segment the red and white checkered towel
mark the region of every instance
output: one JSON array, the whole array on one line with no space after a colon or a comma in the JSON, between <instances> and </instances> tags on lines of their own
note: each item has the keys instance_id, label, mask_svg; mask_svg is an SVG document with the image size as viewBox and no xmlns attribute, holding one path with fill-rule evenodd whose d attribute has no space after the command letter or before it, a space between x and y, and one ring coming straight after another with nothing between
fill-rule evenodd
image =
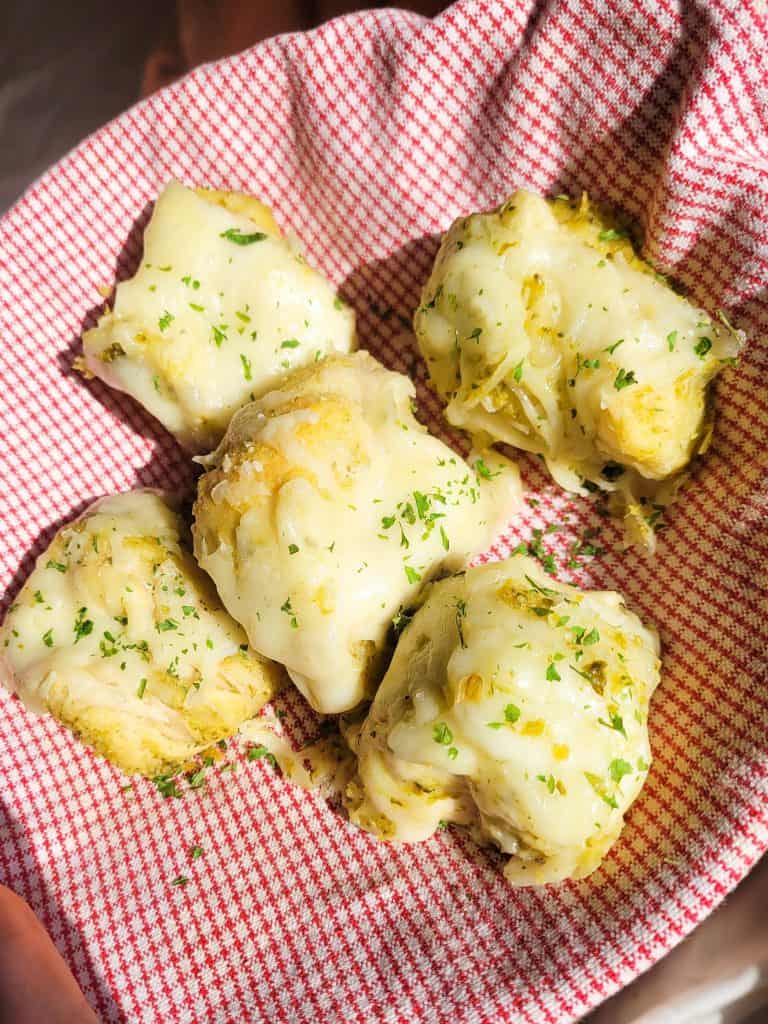
<instances>
[{"instance_id":1,"label":"red and white checkered towel","mask_svg":"<svg viewBox=\"0 0 768 1024\"><path fill-rule=\"evenodd\" d=\"M565 551L597 519L586 502L568 502L527 458L523 470L539 501L494 549L497 556L547 523L571 521L541 542L557 554L560 577L623 590L634 608L660 628L665 646L664 681L651 717L654 764L619 845L591 879L543 890L511 890L500 877L497 857L452 830L416 847L389 848L350 826L319 797L289 786L263 761L248 763L231 748L237 766L181 800L163 798L148 781L123 792L125 779L53 723L31 717L14 699L0 698L0 876L33 904L104 1021L161 1022L555 1022L573 1020L655 962L716 906L768 846L768 444L768 296L768 159L764 4L734 0L463 0L432 23L389 9L347 17L310 34L283 37L196 72L107 125L47 174L0 223L0 580L9 600L55 527L100 494L147 484L185 488L193 481L189 463L163 431L129 399L71 372L80 334L101 302L98 288L132 272L150 202L168 178L259 194L304 241L310 260L332 277L357 310L363 343L390 365L424 376L404 333L441 233L457 215L496 204L515 188L590 194L620 205L645 229L645 255L678 278L710 312L722 306L751 339L738 369L728 369L717 385L718 422L713 447L671 515L655 560L623 549L617 528L603 526L600 554L569 570ZM311 716L291 697L286 722L295 735L311 733ZM423 406L437 427L439 405L421 385Z\"/></svg>"}]
</instances>

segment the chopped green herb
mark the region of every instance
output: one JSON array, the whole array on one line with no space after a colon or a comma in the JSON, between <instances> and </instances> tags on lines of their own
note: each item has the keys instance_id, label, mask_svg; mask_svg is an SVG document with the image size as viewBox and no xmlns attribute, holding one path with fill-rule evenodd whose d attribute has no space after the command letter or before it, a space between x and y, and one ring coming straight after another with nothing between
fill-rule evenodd
<instances>
[{"instance_id":1,"label":"chopped green herb","mask_svg":"<svg viewBox=\"0 0 768 1024\"><path fill-rule=\"evenodd\" d=\"M553 662L548 665L546 672L546 679L549 681L560 681L561 677L554 663Z\"/></svg>"},{"instance_id":2,"label":"chopped green herb","mask_svg":"<svg viewBox=\"0 0 768 1024\"><path fill-rule=\"evenodd\" d=\"M554 794L556 786L556 781L552 773L547 776L540 774L536 776L537 779L545 784L550 794Z\"/></svg>"},{"instance_id":3,"label":"chopped green herb","mask_svg":"<svg viewBox=\"0 0 768 1024\"><path fill-rule=\"evenodd\" d=\"M183 875L179 875L171 882L172 886L182 888L186 886L189 882L189 878Z\"/></svg>"},{"instance_id":4,"label":"chopped green herb","mask_svg":"<svg viewBox=\"0 0 768 1024\"><path fill-rule=\"evenodd\" d=\"M291 543L293 544L289 544L288 549L289 553L292 555L300 551L298 545Z\"/></svg>"},{"instance_id":5,"label":"chopped green herb","mask_svg":"<svg viewBox=\"0 0 768 1024\"><path fill-rule=\"evenodd\" d=\"M482 333L482 328L477 327L469 334L468 339L471 340L478 340Z\"/></svg>"},{"instance_id":6,"label":"chopped green herb","mask_svg":"<svg viewBox=\"0 0 768 1024\"><path fill-rule=\"evenodd\" d=\"M443 286L441 283L436 290L431 300L424 305L423 310L434 309L437 303L442 295L443 291Z\"/></svg>"},{"instance_id":7,"label":"chopped green herb","mask_svg":"<svg viewBox=\"0 0 768 1024\"><path fill-rule=\"evenodd\" d=\"M112 633L108 631L104 631L103 638L100 642L100 649L102 657L110 657L115 656L118 652L115 639Z\"/></svg>"},{"instance_id":8,"label":"chopped green herb","mask_svg":"<svg viewBox=\"0 0 768 1024\"><path fill-rule=\"evenodd\" d=\"M168 776L157 776L153 781L161 795L165 798L181 798L182 794L178 787L176 778L172 778Z\"/></svg>"},{"instance_id":9,"label":"chopped green herb","mask_svg":"<svg viewBox=\"0 0 768 1024\"><path fill-rule=\"evenodd\" d=\"M188 605L182 605L182 611L185 617L194 616L194 618L199 619L199 615L194 606Z\"/></svg>"},{"instance_id":10,"label":"chopped green herb","mask_svg":"<svg viewBox=\"0 0 768 1024\"><path fill-rule=\"evenodd\" d=\"M600 362L599 358L591 358L583 359L580 353L577 353L577 361L576 376L578 376L582 369L596 369L600 367ZM572 387L574 382L570 381Z\"/></svg>"},{"instance_id":11,"label":"chopped green herb","mask_svg":"<svg viewBox=\"0 0 768 1024\"><path fill-rule=\"evenodd\" d=\"M144 661L149 662L150 658L149 646L146 640L144 640L138 643L127 643L123 642L123 650L137 650Z\"/></svg>"},{"instance_id":12,"label":"chopped green herb","mask_svg":"<svg viewBox=\"0 0 768 1024\"><path fill-rule=\"evenodd\" d=\"M298 347L300 343L297 339L290 339L284 340L281 344L281 349L292 349Z\"/></svg>"},{"instance_id":13,"label":"chopped green herb","mask_svg":"<svg viewBox=\"0 0 768 1024\"><path fill-rule=\"evenodd\" d=\"M75 644L82 638L89 635L93 629L93 621L86 618L87 612L87 608L83 607L78 610L77 617L74 624Z\"/></svg>"},{"instance_id":14,"label":"chopped green herb","mask_svg":"<svg viewBox=\"0 0 768 1024\"><path fill-rule=\"evenodd\" d=\"M195 845L190 848L189 855L190 859L194 861L194 860L198 859L203 856L204 852L203 847L199 845Z\"/></svg>"},{"instance_id":15,"label":"chopped green herb","mask_svg":"<svg viewBox=\"0 0 768 1024\"><path fill-rule=\"evenodd\" d=\"M204 765L187 776L187 780L190 788L194 790L203 787L206 782L206 765Z\"/></svg>"},{"instance_id":16,"label":"chopped green herb","mask_svg":"<svg viewBox=\"0 0 768 1024\"><path fill-rule=\"evenodd\" d=\"M246 381L252 381L252 369L251 362L245 355L241 353L240 358L243 370L244 377Z\"/></svg>"},{"instance_id":17,"label":"chopped green herb","mask_svg":"<svg viewBox=\"0 0 768 1024\"><path fill-rule=\"evenodd\" d=\"M405 564L404 567L405 574L409 583L413 584L421 581L422 577L412 566Z\"/></svg>"},{"instance_id":18,"label":"chopped green herb","mask_svg":"<svg viewBox=\"0 0 768 1024\"><path fill-rule=\"evenodd\" d=\"M526 574L524 578L535 591L547 597L556 598L560 596L557 591L539 584L529 576Z\"/></svg>"},{"instance_id":19,"label":"chopped green herb","mask_svg":"<svg viewBox=\"0 0 768 1024\"><path fill-rule=\"evenodd\" d=\"M606 229L601 231L598 236L600 241L611 241L626 238L628 233L624 230L616 229L610 228L612 229Z\"/></svg>"},{"instance_id":20,"label":"chopped green herb","mask_svg":"<svg viewBox=\"0 0 768 1024\"><path fill-rule=\"evenodd\" d=\"M448 746L453 742L453 733L445 722L435 723L433 730L433 739L436 743Z\"/></svg>"},{"instance_id":21,"label":"chopped green herb","mask_svg":"<svg viewBox=\"0 0 768 1024\"><path fill-rule=\"evenodd\" d=\"M419 519L424 520L429 508L429 499L424 494L419 491L414 491L413 493L417 512Z\"/></svg>"},{"instance_id":22,"label":"chopped green herb","mask_svg":"<svg viewBox=\"0 0 768 1024\"><path fill-rule=\"evenodd\" d=\"M501 474L501 470L491 471L482 458L478 458L474 463L474 468L478 477L489 480Z\"/></svg>"},{"instance_id":23,"label":"chopped green herb","mask_svg":"<svg viewBox=\"0 0 768 1024\"><path fill-rule=\"evenodd\" d=\"M583 637L582 643L585 645L590 645L596 643L600 640L600 635L598 630L593 627L587 635Z\"/></svg>"},{"instance_id":24,"label":"chopped green herb","mask_svg":"<svg viewBox=\"0 0 768 1024\"><path fill-rule=\"evenodd\" d=\"M147 678L142 678L139 683L137 690L137 695L138 699L142 699L144 695L147 685Z\"/></svg>"},{"instance_id":25,"label":"chopped green herb","mask_svg":"<svg viewBox=\"0 0 768 1024\"><path fill-rule=\"evenodd\" d=\"M667 334L666 339L668 346L670 352L674 351L678 334L677 329Z\"/></svg>"},{"instance_id":26,"label":"chopped green herb","mask_svg":"<svg viewBox=\"0 0 768 1024\"><path fill-rule=\"evenodd\" d=\"M632 774L632 767L627 761L620 758L612 760L609 766L609 770L611 777L616 783L620 783L623 777L626 775Z\"/></svg>"},{"instance_id":27,"label":"chopped green herb","mask_svg":"<svg viewBox=\"0 0 768 1024\"><path fill-rule=\"evenodd\" d=\"M68 566L62 563L50 560L46 564L46 569L54 569L61 573L66 573Z\"/></svg>"},{"instance_id":28,"label":"chopped green herb","mask_svg":"<svg viewBox=\"0 0 768 1024\"><path fill-rule=\"evenodd\" d=\"M168 328L175 318L169 311L165 310L163 314L158 321L158 326L161 332L165 331Z\"/></svg>"},{"instance_id":29,"label":"chopped green herb","mask_svg":"<svg viewBox=\"0 0 768 1024\"><path fill-rule=\"evenodd\" d=\"M504 712L504 717L507 722L514 723L518 721L521 715L521 709L512 703L505 705Z\"/></svg>"},{"instance_id":30,"label":"chopped green herb","mask_svg":"<svg viewBox=\"0 0 768 1024\"><path fill-rule=\"evenodd\" d=\"M610 721L606 721L600 717L599 724L603 725L620 733L626 740L627 736L623 722L622 716L616 713L609 713Z\"/></svg>"},{"instance_id":31,"label":"chopped green herb","mask_svg":"<svg viewBox=\"0 0 768 1024\"><path fill-rule=\"evenodd\" d=\"M694 348L694 352L703 360L712 347L712 341L707 337L700 337Z\"/></svg>"},{"instance_id":32,"label":"chopped green herb","mask_svg":"<svg viewBox=\"0 0 768 1024\"><path fill-rule=\"evenodd\" d=\"M53 629L49 629L42 635L42 639L45 645L50 648L54 646L53 633Z\"/></svg>"},{"instance_id":33,"label":"chopped green herb","mask_svg":"<svg viewBox=\"0 0 768 1024\"><path fill-rule=\"evenodd\" d=\"M449 551L450 545L448 537L443 526L441 524L440 528L440 532L441 542L444 550Z\"/></svg>"},{"instance_id":34,"label":"chopped green herb","mask_svg":"<svg viewBox=\"0 0 768 1024\"><path fill-rule=\"evenodd\" d=\"M212 325L212 329L213 339L217 347L221 347L222 343L227 340L225 324L219 327Z\"/></svg>"},{"instance_id":35,"label":"chopped green herb","mask_svg":"<svg viewBox=\"0 0 768 1024\"><path fill-rule=\"evenodd\" d=\"M520 360L516 365L513 371L513 377L518 383L521 382L523 375L523 370L524 360Z\"/></svg>"},{"instance_id":36,"label":"chopped green herb","mask_svg":"<svg viewBox=\"0 0 768 1024\"><path fill-rule=\"evenodd\" d=\"M462 599L458 599L456 605L456 611L455 616L456 626L461 648L465 649L467 645L463 633L463 620L466 618L467 610L466 602Z\"/></svg>"},{"instance_id":37,"label":"chopped green herb","mask_svg":"<svg viewBox=\"0 0 768 1024\"><path fill-rule=\"evenodd\" d=\"M606 792L604 780L600 776L590 772L584 772L585 777L597 795L610 807L614 809L618 809L618 804L614 796Z\"/></svg>"},{"instance_id":38,"label":"chopped green herb","mask_svg":"<svg viewBox=\"0 0 768 1024\"><path fill-rule=\"evenodd\" d=\"M592 539L598 536L600 532L598 528L589 528L584 531L582 538L573 543L569 548L569 559L567 563L568 568L579 568L582 564L578 559L583 556L595 556L603 553L603 549L591 543Z\"/></svg>"},{"instance_id":39,"label":"chopped green herb","mask_svg":"<svg viewBox=\"0 0 768 1024\"><path fill-rule=\"evenodd\" d=\"M298 628L298 621L291 604L291 599L289 596L279 609L290 617L290 624L291 628Z\"/></svg>"},{"instance_id":40,"label":"chopped green herb","mask_svg":"<svg viewBox=\"0 0 768 1024\"><path fill-rule=\"evenodd\" d=\"M615 352L618 347L624 343L624 338L618 340L611 345L602 350L612 354Z\"/></svg>"},{"instance_id":41,"label":"chopped green herb","mask_svg":"<svg viewBox=\"0 0 768 1024\"><path fill-rule=\"evenodd\" d=\"M246 757L249 762L264 759L274 768L278 768L278 763L274 755L270 752L266 746L262 745L257 745L253 746L249 746L246 751Z\"/></svg>"},{"instance_id":42,"label":"chopped green herb","mask_svg":"<svg viewBox=\"0 0 768 1024\"><path fill-rule=\"evenodd\" d=\"M546 571L552 574L556 573L556 567L554 557L551 553L546 552L542 543L543 531L539 528L532 530L532 538L528 545L528 553L537 558Z\"/></svg>"},{"instance_id":43,"label":"chopped green herb","mask_svg":"<svg viewBox=\"0 0 768 1024\"><path fill-rule=\"evenodd\" d=\"M240 246L247 246L265 240L268 236L262 232L244 233L238 228L230 228L220 234L220 237Z\"/></svg>"},{"instance_id":44,"label":"chopped green herb","mask_svg":"<svg viewBox=\"0 0 768 1024\"><path fill-rule=\"evenodd\" d=\"M614 388L617 390L621 390L633 384L637 383L634 371L627 371L622 367L618 372L614 382Z\"/></svg>"},{"instance_id":45,"label":"chopped green herb","mask_svg":"<svg viewBox=\"0 0 768 1024\"><path fill-rule=\"evenodd\" d=\"M179 623L175 620L171 618L168 618L156 624L156 630L159 632L163 632L178 629Z\"/></svg>"}]
</instances>

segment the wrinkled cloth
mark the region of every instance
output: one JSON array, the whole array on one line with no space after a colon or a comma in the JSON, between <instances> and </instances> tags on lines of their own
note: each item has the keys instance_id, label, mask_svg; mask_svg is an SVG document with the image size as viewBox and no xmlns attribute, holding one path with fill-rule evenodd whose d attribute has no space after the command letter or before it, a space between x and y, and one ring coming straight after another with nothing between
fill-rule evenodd
<instances>
[{"instance_id":1,"label":"wrinkled cloth","mask_svg":"<svg viewBox=\"0 0 768 1024\"><path fill-rule=\"evenodd\" d=\"M562 579L623 590L631 606L661 630L665 675L650 718L655 763L618 846L591 879L542 890L511 890L500 876L498 857L452 829L417 847L387 847L349 826L320 796L289 787L264 760L248 762L235 742L225 757L237 766L180 799L166 799L147 781L131 785L52 722L33 718L7 696L0 697L0 877L32 903L104 1021L532 1021L574 1021L658 961L715 908L768 847L766 623L768 456L766 248L768 233L764 18L755 4L620 0L500 3L463 0L431 23L395 10L354 15L305 35L282 37L195 73L110 123L42 178L0 222L0 377L1 583L7 605L56 526L100 494L143 484L190 490L191 464L161 429L129 399L71 372L82 328L93 324L102 286L133 271L151 201L168 178L256 193L303 239L309 259L332 278L357 311L362 342L389 365L413 373L429 424L449 438L406 328L442 233L457 215L496 204L515 188L589 194L625 209L645 234L644 253L712 312L722 307L750 338L739 368L727 370L716 387L718 420L712 448L669 518L654 560L624 549L619 529L553 487L533 458L520 459L536 502L493 546L497 558L551 522L563 527L546 538ZM296 743L314 736L318 723L297 696L283 700L284 727ZM567 552L588 527L600 527L604 553L569 570Z\"/></svg>"}]
</instances>

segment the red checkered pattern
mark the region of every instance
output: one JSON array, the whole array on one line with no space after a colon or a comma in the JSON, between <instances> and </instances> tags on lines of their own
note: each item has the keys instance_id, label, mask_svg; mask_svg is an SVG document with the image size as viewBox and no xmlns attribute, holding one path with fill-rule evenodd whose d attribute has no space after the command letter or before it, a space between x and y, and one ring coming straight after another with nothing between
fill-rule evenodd
<instances>
[{"instance_id":1,"label":"red checkered pattern","mask_svg":"<svg viewBox=\"0 0 768 1024\"><path fill-rule=\"evenodd\" d=\"M148 782L122 792L123 778L51 722L35 719L10 698L0 700L0 875L32 903L104 1021L144 1022L527 1021L572 1021L658 960L720 902L768 847L768 614L768 398L768 297L768 146L766 136L764 24L755 1L565 0L508 3L465 0L431 23L387 10L347 17L312 33L278 39L196 73L133 109L93 136L37 183L1 223L0 570L8 601L56 527L97 495L145 483L188 489L191 466L169 438L130 400L71 373L71 361L100 301L98 288L132 272L149 204L168 178L258 194L303 238L310 259L330 275L357 310L363 342L390 365L416 374L426 417L439 430L438 409L399 319L410 317L441 233L456 215L496 204L515 188L589 193L629 211L644 229L646 253L711 311L723 306L751 338L744 358L717 383L718 425L713 446L672 515L654 561L623 547L616 527L603 526L604 553L570 574L561 555L585 525L602 523L587 502L568 502L527 459L525 474L539 501L493 550L499 556L538 526L567 521L562 532L544 538L559 559L561 576L618 589L663 635L666 673L652 714L653 769L617 848L591 879L541 891L511 890L500 880L498 858L452 830L416 847L390 848L351 827L319 798L289 786L263 762L247 763L231 748L238 767L182 800L164 800ZM312 732L311 717L293 696L284 721L295 736ZM185 889L170 886L180 873L191 878ZM205 855L191 863L188 849L199 844Z\"/></svg>"}]
</instances>

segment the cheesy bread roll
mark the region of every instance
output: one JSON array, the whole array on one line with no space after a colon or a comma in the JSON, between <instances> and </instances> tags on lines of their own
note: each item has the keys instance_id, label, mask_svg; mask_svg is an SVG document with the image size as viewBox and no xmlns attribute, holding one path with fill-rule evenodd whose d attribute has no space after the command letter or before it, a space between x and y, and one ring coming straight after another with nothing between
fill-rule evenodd
<instances>
[{"instance_id":1,"label":"cheesy bread roll","mask_svg":"<svg viewBox=\"0 0 768 1024\"><path fill-rule=\"evenodd\" d=\"M517 507L521 493L516 467L500 458L476 459L471 466L420 425L410 410L415 387L405 376L387 370L365 352L350 356L336 356L294 375L288 383L238 412L217 452L203 463L209 468L199 483L193 531L196 558L213 579L227 609L244 626L254 648L284 664L293 680L315 709L326 714L350 709L371 694L380 674L391 619L416 596L425 581L439 572L462 567L471 555L484 550Z\"/></svg>"},{"instance_id":2,"label":"cheesy bread roll","mask_svg":"<svg viewBox=\"0 0 768 1024\"><path fill-rule=\"evenodd\" d=\"M414 320L415 332L436 389L447 402L447 420L477 436L511 444L543 456L555 481L570 491L600 488L618 493L622 510L631 514L638 539L653 547L652 527L663 505L670 501L689 460L708 443L707 384L737 353L740 336L682 298L636 254L624 231L601 218L586 201L550 200L520 190L496 211L458 219L445 236Z\"/></svg>"},{"instance_id":3,"label":"cheesy bread roll","mask_svg":"<svg viewBox=\"0 0 768 1024\"><path fill-rule=\"evenodd\" d=\"M183 521L158 495L150 492L130 492L100 500L75 522L63 528L44 553L8 613L0 631L3 682L37 713L48 713L70 728L88 745L127 772L153 776L177 770L196 753L234 732L279 690L284 676L278 667L249 648L245 634L223 609L213 586L196 565L186 541Z\"/></svg>"},{"instance_id":4,"label":"cheesy bread roll","mask_svg":"<svg viewBox=\"0 0 768 1024\"><path fill-rule=\"evenodd\" d=\"M292 240L283 238L269 209L257 200L242 194L189 188L171 181L159 197L144 236L144 255L134 277L117 285L113 308L102 316L97 326L83 335L84 365L88 373L133 396L191 451L208 451L220 441L233 413L254 396L276 385L291 370L320 359L330 352L348 352L356 347L354 313L337 298L331 285L306 263Z\"/></svg>"},{"instance_id":5,"label":"cheesy bread roll","mask_svg":"<svg viewBox=\"0 0 768 1024\"><path fill-rule=\"evenodd\" d=\"M383 839L410 842L426 839L445 821L470 826L479 842L496 844L509 858L504 874L515 885L532 885L582 877L593 871L620 834L626 812L643 785L650 762L647 722L649 702L659 679L659 641L613 592L586 592L552 581L532 559L517 558L476 568L433 584L422 606L402 634L389 669L363 725L349 734L358 758L358 773L344 797L352 821Z\"/></svg>"}]
</instances>

